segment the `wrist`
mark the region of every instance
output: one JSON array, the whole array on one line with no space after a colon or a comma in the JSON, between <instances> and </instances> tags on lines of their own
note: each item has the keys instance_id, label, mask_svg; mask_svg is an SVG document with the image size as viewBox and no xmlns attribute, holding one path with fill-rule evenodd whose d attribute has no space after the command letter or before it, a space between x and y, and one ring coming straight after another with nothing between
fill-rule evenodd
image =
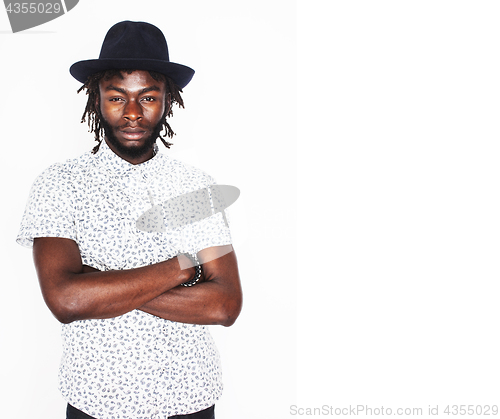
<instances>
[{"instance_id":1,"label":"wrist","mask_svg":"<svg viewBox=\"0 0 500 419\"><path fill-rule=\"evenodd\" d=\"M187 253L181 255L185 258L189 260L189 266L194 268L194 274L188 281L183 281L180 285L187 287L191 287L199 283L202 277L202 267L197 258L196 255L191 255ZM180 260L179 264L182 266L183 264Z\"/></svg>"}]
</instances>

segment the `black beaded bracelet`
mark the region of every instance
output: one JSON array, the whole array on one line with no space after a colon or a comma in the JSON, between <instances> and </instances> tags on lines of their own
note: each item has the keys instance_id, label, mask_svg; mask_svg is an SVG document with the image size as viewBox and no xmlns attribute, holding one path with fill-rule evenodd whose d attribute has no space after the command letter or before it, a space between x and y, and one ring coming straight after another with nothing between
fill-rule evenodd
<instances>
[{"instance_id":1,"label":"black beaded bracelet","mask_svg":"<svg viewBox=\"0 0 500 419\"><path fill-rule=\"evenodd\" d=\"M187 282L183 283L180 284L185 287L189 287L193 286L199 282L201 278L202 273L202 269L201 265L196 265L198 266L195 266L196 271L194 277L194 278Z\"/></svg>"},{"instance_id":2,"label":"black beaded bracelet","mask_svg":"<svg viewBox=\"0 0 500 419\"><path fill-rule=\"evenodd\" d=\"M190 259L195 265L195 274L193 278L191 280L180 284L185 287L189 287L193 286L199 282L201 278L202 274L202 268L200 264L198 264L198 261L196 255L195 256L185 253L184 255Z\"/></svg>"}]
</instances>

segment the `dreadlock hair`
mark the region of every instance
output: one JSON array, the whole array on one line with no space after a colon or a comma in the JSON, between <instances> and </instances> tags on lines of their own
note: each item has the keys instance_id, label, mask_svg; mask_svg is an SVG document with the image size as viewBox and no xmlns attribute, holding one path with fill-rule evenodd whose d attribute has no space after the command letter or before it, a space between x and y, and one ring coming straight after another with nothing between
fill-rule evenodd
<instances>
[{"instance_id":1,"label":"dreadlock hair","mask_svg":"<svg viewBox=\"0 0 500 419\"><path fill-rule=\"evenodd\" d=\"M99 92L99 82L102 80L108 80L116 76L123 78L122 72L129 74L137 70L130 69L126 70L111 69L92 74L88 78L86 82L78 89L77 94L86 89L88 99L85 110L82 116L81 123L87 121L89 128L89 132L94 133L95 141L99 142L92 150L93 155L97 152L104 137L104 128L102 127L101 120L102 115L98 106ZM184 108L184 103L180 94L183 91L170 78L160 73L153 71L149 71L152 78L158 82L163 81L166 87L165 106L166 111L163 117L162 126L164 133L159 135L159 137L167 149L173 144L167 141L163 138L165 135L171 138L175 135L166 118L173 116L173 106L176 102L179 107ZM168 93L170 93L171 106L168 106Z\"/></svg>"}]
</instances>

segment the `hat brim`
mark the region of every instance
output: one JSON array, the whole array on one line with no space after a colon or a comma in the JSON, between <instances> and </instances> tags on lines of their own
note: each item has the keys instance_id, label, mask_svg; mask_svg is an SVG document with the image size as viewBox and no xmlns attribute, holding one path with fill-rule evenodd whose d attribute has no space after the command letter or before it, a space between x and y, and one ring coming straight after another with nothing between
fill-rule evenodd
<instances>
[{"instance_id":1,"label":"hat brim","mask_svg":"<svg viewBox=\"0 0 500 419\"><path fill-rule=\"evenodd\" d=\"M150 59L125 59L97 59L80 61L73 64L70 68L70 73L74 78L82 83L86 82L88 77L94 73L111 69L125 70L129 69L138 70L149 70L161 73L172 79L175 84L182 89L190 82L195 72L194 70L187 66L167 61Z\"/></svg>"}]
</instances>

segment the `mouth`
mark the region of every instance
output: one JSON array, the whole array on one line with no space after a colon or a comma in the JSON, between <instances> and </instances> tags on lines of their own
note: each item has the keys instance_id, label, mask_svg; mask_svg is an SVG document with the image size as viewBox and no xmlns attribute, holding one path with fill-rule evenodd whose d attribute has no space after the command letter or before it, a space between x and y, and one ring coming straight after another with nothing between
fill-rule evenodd
<instances>
[{"instance_id":1,"label":"mouth","mask_svg":"<svg viewBox=\"0 0 500 419\"><path fill-rule=\"evenodd\" d=\"M127 129L120 130L122 137L128 140L140 140L146 133L146 131L142 129L138 128L125 128Z\"/></svg>"}]
</instances>

